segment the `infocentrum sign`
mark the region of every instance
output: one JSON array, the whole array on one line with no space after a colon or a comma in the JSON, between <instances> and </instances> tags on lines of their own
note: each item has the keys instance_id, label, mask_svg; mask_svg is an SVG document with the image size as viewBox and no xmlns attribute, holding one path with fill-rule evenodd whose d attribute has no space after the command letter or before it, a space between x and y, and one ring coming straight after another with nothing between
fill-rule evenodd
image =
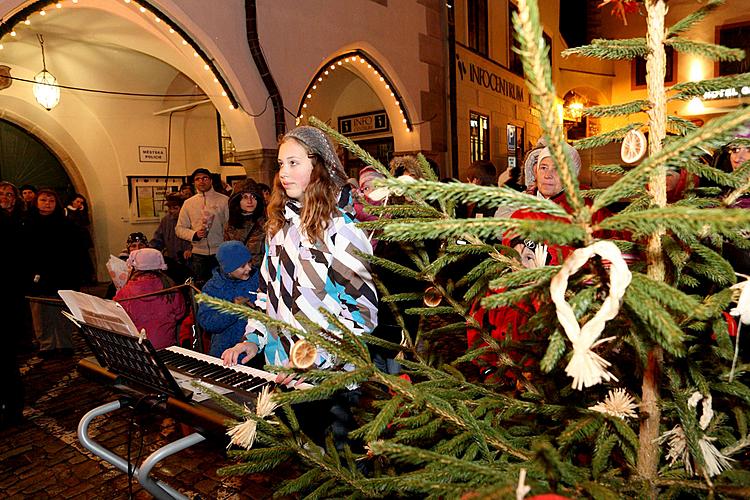
<instances>
[{"instance_id":1,"label":"infocentrum sign","mask_svg":"<svg viewBox=\"0 0 750 500\"><path fill-rule=\"evenodd\" d=\"M507 79L495 72L470 61L466 63L456 54L457 73L462 81L468 81L502 95L510 99L523 103L525 102L525 96L524 87Z\"/></svg>"},{"instance_id":2,"label":"infocentrum sign","mask_svg":"<svg viewBox=\"0 0 750 500\"><path fill-rule=\"evenodd\" d=\"M732 98L741 97L745 97L750 95L750 86L743 86L741 87L731 88L727 88L714 91L706 91L703 95L703 100L711 100Z\"/></svg>"}]
</instances>

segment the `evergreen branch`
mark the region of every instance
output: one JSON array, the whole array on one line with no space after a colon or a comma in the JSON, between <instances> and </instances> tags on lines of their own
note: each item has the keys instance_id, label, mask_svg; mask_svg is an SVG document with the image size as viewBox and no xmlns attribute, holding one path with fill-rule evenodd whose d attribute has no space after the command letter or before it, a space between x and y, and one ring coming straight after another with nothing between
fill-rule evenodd
<instances>
[{"instance_id":1,"label":"evergreen branch","mask_svg":"<svg viewBox=\"0 0 750 500\"><path fill-rule=\"evenodd\" d=\"M697 147L717 147L727 142L737 129L750 119L750 108L739 109L724 116L714 119L699 129L678 140L671 142L663 147L661 151L649 157L613 184L597 198L592 207L592 213L618 200L632 195L642 188L643 183L661 166L665 164L669 165L671 161L681 165L686 159L698 157L704 152Z\"/></svg>"},{"instance_id":2,"label":"evergreen branch","mask_svg":"<svg viewBox=\"0 0 750 500\"><path fill-rule=\"evenodd\" d=\"M631 284L634 284L641 291L670 310L675 311L683 315L687 316L691 314L700 306L700 302L693 297L661 281L654 280L644 274L636 272L632 272L632 277Z\"/></svg>"},{"instance_id":3,"label":"evergreen branch","mask_svg":"<svg viewBox=\"0 0 750 500\"><path fill-rule=\"evenodd\" d=\"M363 206L366 213L380 217L397 218L440 218L445 217L443 213L430 206L409 204L397 205L371 205L365 203ZM383 182L381 181L375 181L376 184Z\"/></svg>"},{"instance_id":4,"label":"evergreen branch","mask_svg":"<svg viewBox=\"0 0 750 500\"><path fill-rule=\"evenodd\" d=\"M562 57L567 57L575 55L600 59L613 60L633 59L637 57L645 57L647 54L646 38L633 38L631 39L612 40L604 39L596 39L592 40L591 44L567 49L561 52Z\"/></svg>"},{"instance_id":5,"label":"evergreen branch","mask_svg":"<svg viewBox=\"0 0 750 500\"><path fill-rule=\"evenodd\" d=\"M390 400L389 400L371 422L368 431L363 437L366 442L370 442L376 440L391 422L402 404L402 400L399 396L395 396Z\"/></svg>"},{"instance_id":6,"label":"evergreen branch","mask_svg":"<svg viewBox=\"0 0 750 500\"><path fill-rule=\"evenodd\" d=\"M692 12L687 16L676 23L670 28L667 34L667 37L671 37L682 34L704 19L715 10L724 3L725 0L709 0L706 4L697 10Z\"/></svg>"},{"instance_id":7,"label":"evergreen branch","mask_svg":"<svg viewBox=\"0 0 750 500\"><path fill-rule=\"evenodd\" d=\"M387 303L404 302L413 301L417 301L422 300L424 296L424 292L410 292L408 293L396 293L381 297L379 302Z\"/></svg>"},{"instance_id":8,"label":"evergreen branch","mask_svg":"<svg viewBox=\"0 0 750 500\"><path fill-rule=\"evenodd\" d=\"M688 100L694 97L702 97L709 92L717 92L723 89L740 87L750 85L750 73L743 73L729 76L724 76L693 82L683 82L673 85L669 90L677 93L669 98L671 100Z\"/></svg>"},{"instance_id":9,"label":"evergreen branch","mask_svg":"<svg viewBox=\"0 0 750 500\"><path fill-rule=\"evenodd\" d=\"M510 288L531 283L541 285L550 281L559 271L562 266L544 266L539 268L526 269L507 274L492 281L489 285L494 289L499 289Z\"/></svg>"},{"instance_id":10,"label":"evergreen branch","mask_svg":"<svg viewBox=\"0 0 750 500\"><path fill-rule=\"evenodd\" d=\"M648 234L662 227L666 227L675 232L698 234L707 227L714 233L723 235L738 231L750 229L750 214L747 210L739 209L697 209L672 205L662 208L654 208L630 214L617 214L604 220L600 224L601 229L632 231L636 234Z\"/></svg>"},{"instance_id":11,"label":"evergreen branch","mask_svg":"<svg viewBox=\"0 0 750 500\"><path fill-rule=\"evenodd\" d=\"M730 62L734 62L743 60L745 56L743 49L730 48L711 43L696 41L676 36L666 40L665 44L671 46L676 50L682 53L692 53L715 61Z\"/></svg>"},{"instance_id":12,"label":"evergreen branch","mask_svg":"<svg viewBox=\"0 0 750 500\"><path fill-rule=\"evenodd\" d=\"M367 260L374 265L389 271L399 276L419 281L421 279L418 271L412 269L387 259L372 255L367 255Z\"/></svg>"},{"instance_id":13,"label":"evergreen branch","mask_svg":"<svg viewBox=\"0 0 750 500\"><path fill-rule=\"evenodd\" d=\"M419 307L407 308L405 311L406 314L421 316L425 317L428 316L432 316L455 313L457 311L451 306L439 306L435 307Z\"/></svg>"},{"instance_id":14,"label":"evergreen branch","mask_svg":"<svg viewBox=\"0 0 750 500\"><path fill-rule=\"evenodd\" d=\"M639 441L638 437L631 427L623 420L617 417L605 415L605 418L610 426L614 429L620 440L621 444L621 448L628 458L628 460L631 464L635 464L634 458L637 454L639 447Z\"/></svg>"},{"instance_id":15,"label":"evergreen branch","mask_svg":"<svg viewBox=\"0 0 750 500\"><path fill-rule=\"evenodd\" d=\"M622 140L629 131L642 127L644 123L636 122L632 122L625 126L617 129L573 142L574 147L579 150L583 150L600 147L608 144L612 142Z\"/></svg>"},{"instance_id":16,"label":"evergreen branch","mask_svg":"<svg viewBox=\"0 0 750 500\"><path fill-rule=\"evenodd\" d=\"M684 168L690 173L698 176L719 185L733 187L738 187L740 184L739 180L736 175L731 174L714 167L707 165L701 161L689 160L684 163Z\"/></svg>"},{"instance_id":17,"label":"evergreen branch","mask_svg":"<svg viewBox=\"0 0 750 500\"><path fill-rule=\"evenodd\" d=\"M254 473L267 471L276 467L293 456L295 451L285 446L276 446L269 448L259 448L243 451L242 455L246 462L240 464L223 467L217 470L218 475L223 476Z\"/></svg>"},{"instance_id":18,"label":"evergreen branch","mask_svg":"<svg viewBox=\"0 0 750 500\"><path fill-rule=\"evenodd\" d=\"M647 295L641 287L631 282L624 298L624 303L631 312L631 316L637 318L644 323L648 335L666 350L675 356L680 357L685 355L684 335L670 314L661 308L660 304Z\"/></svg>"},{"instance_id":19,"label":"evergreen branch","mask_svg":"<svg viewBox=\"0 0 750 500\"><path fill-rule=\"evenodd\" d=\"M692 122L683 118L673 115L669 115L667 118L667 127L674 132L682 136L686 135L691 132L695 131L698 127Z\"/></svg>"},{"instance_id":20,"label":"evergreen branch","mask_svg":"<svg viewBox=\"0 0 750 500\"><path fill-rule=\"evenodd\" d=\"M481 206L493 207L504 206L517 209L527 209L548 214L567 219L572 219L560 205L545 199L539 198L506 187L486 186L456 182L445 183L424 180L408 181L393 179L385 181L379 181L381 185L386 187L392 192L396 192L407 197L417 196L429 201L440 200L467 203L475 203Z\"/></svg>"},{"instance_id":21,"label":"evergreen branch","mask_svg":"<svg viewBox=\"0 0 750 500\"><path fill-rule=\"evenodd\" d=\"M622 165L616 164L612 164L608 165L595 165L590 168L593 173L611 175L624 175L627 171Z\"/></svg>"},{"instance_id":22,"label":"evergreen branch","mask_svg":"<svg viewBox=\"0 0 750 500\"><path fill-rule=\"evenodd\" d=\"M549 343L545 354L540 363L540 368L544 373L548 373L553 370L559 361L564 355L566 351L565 339L557 328L549 338Z\"/></svg>"},{"instance_id":23,"label":"evergreen branch","mask_svg":"<svg viewBox=\"0 0 750 500\"><path fill-rule=\"evenodd\" d=\"M574 175L570 156L563 145L564 130L558 116L556 104L554 98L556 94L551 77L551 69L548 57L549 47L545 46L537 2L527 0L518 0L518 11L514 12L512 18L520 48L516 50L520 56L532 102L540 111L540 121L547 145L561 181L566 198L576 221L581 222L588 219L584 202L580 194L577 175Z\"/></svg>"},{"instance_id":24,"label":"evergreen branch","mask_svg":"<svg viewBox=\"0 0 750 500\"><path fill-rule=\"evenodd\" d=\"M584 109L582 114L593 117L609 117L624 116L646 111L651 108L649 100L637 100L633 101L614 105L608 105L592 106Z\"/></svg>"},{"instance_id":25,"label":"evergreen branch","mask_svg":"<svg viewBox=\"0 0 750 500\"><path fill-rule=\"evenodd\" d=\"M617 435L607 432L607 427L603 426L600 430L595 446L592 461L592 474L595 479L598 478L605 469L610 459L611 453L618 441Z\"/></svg>"},{"instance_id":26,"label":"evergreen branch","mask_svg":"<svg viewBox=\"0 0 750 500\"><path fill-rule=\"evenodd\" d=\"M421 170L422 178L423 178L429 181L439 181L438 174L434 171L425 157L420 151L417 155L417 160Z\"/></svg>"},{"instance_id":27,"label":"evergreen branch","mask_svg":"<svg viewBox=\"0 0 750 500\"><path fill-rule=\"evenodd\" d=\"M252 319L256 320L271 328L275 328L293 335L304 337L308 334L304 331L294 327L283 321L272 319L265 313L241 304L237 304L217 298L202 293L195 296L195 300L200 304L204 304L223 313L230 314L243 318Z\"/></svg>"},{"instance_id":28,"label":"evergreen branch","mask_svg":"<svg viewBox=\"0 0 750 500\"><path fill-rule=\"evenodd\" d=\"M558 435L557 440L560 445L564 447L568 447L575 443L586 440L597 432L603 424L603 420L599 413L590 415L586 415L572 422Z\"/></svg>"},{"instance_id":29,"label":"evergreen branch","mask_svg":"<svg viewBox=\"0 0 750 500\"><path fill-rule=\"evenodd\" d=\"M493 294L483 298L479 303L486 309L493 309L501 307L517 305L521 301L526 299L533 295L538 290L546 288L542 285L531 285L500 293Z\"/></svg>"}]
</instances>

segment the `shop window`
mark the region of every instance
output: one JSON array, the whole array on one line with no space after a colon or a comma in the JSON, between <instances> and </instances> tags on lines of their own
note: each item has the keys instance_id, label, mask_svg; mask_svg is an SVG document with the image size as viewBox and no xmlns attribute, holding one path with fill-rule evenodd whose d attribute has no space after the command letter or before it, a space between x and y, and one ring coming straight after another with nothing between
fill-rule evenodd
<instances>
[{"instance_id":1,"label":"shop window","mask_svg":"<svg viewBox=\"0 0 750 500\"><path fill-rule=\"evenodd\" d=\"M523 78L524 74L521 58L520 55L512 48L519 48L520 46L516 38L516 31L512 21L514 13L518 13L518 9L513 3L509 3L509 15L508 19L509 25L509 40L508 44L509 50L508 69L513 73ZM548 50L547 54L550 67L552 67L552 38L547 33L543 32L543 39Z\"/></svg>"},{"instance_id":2,"label":"shop window","mask_svg":"<svg viewBox=\"0 0 750 500\"><path fill-rule=\"evenodd\" d=\"M750 72L750 22L746 22L739 24L734 24L721 26L717 28L717 43L726 47L743 49L745 53L744 59L737 61L718 62L718 76L728 76L743 73Z\"/></svg>"},{"instance_id":3,"label":"shop window","mask_svg":"<svg viewBox=\"0 0 750 500\"><path fill-rule=\"evenodd\" d=\"M470 112L470 153L471 161L489 160L490 156L489 145L489 117L475 112Z\"/></svg>"},{"instance_id":4,"label":"shop window","mask_svg":"<svg viewBox=\"0 0 750 500\"><path fill-rule=\"evenodd\" d=\"M167 212L165 205L166 197L166 193L178 192L185 178L181 176L142 176L134 177L128 176L128 190L130 199L131 217L136 221L148 222L159 221Z\"/></svg>"},{"instance_id":5,"label":"shop window","mask_svg":"<svg viewBox=\"0 0 750 500\"><path fill-rule=\"evenodd\" d=\"M242 165L237 159L236 148L225 124L219 113L217 111L217 123L220 159L220 165Z\"/></svg>"},{"instance_id":6,"label":"shop window","mask_svg":"<svg viewBox=\"0 0 750 500\"><path fill-rule=\"evenodd\" d=\"M646 88L646 58L636 57L631 64L632 78L632 88ZM665 51L666 63L664 83L669 85L677 83L675 79L676 75L674 70L677 66L677 54L671 46L666 46Z\"/></svg>"},{"instance_id":7,"label":"shop window","mask_svg":"<svg viewBox=\"0 0 750 500\"><path fill-rule=\"evenodd\" d=\"M488 51L488 4L487 0L468 0L467 4L468 22L468 46L472 49L481 54L487 57Z\"/></svg>"}]
</instances>

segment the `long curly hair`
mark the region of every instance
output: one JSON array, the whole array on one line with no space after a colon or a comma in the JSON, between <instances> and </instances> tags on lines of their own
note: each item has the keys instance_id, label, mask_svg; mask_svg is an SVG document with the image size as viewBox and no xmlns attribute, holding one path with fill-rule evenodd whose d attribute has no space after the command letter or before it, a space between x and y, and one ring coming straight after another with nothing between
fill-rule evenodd
<instances>
[{"instance_id":1,"label":"long curly hair","mask_svg":"<svg viewBox=\"0 0 750 500\"><path fill-rule=\"evenodd\" d=\"M339 190L330 173L322 157L307 146L293 137L283 137L279 143L280 146L291 139L304 148L311 160L313 168L310 177L310 182L305 190L300 217L301 221L301 229L312 242L322 241L325 230L337 212L337 197ZM274 186L268 207L268 220L266 226L266 234L271 239L285 224L284 212L286 203L290 200L281 184L278 172L274 178L273 184Z\"/></svg>"}]
</instances>

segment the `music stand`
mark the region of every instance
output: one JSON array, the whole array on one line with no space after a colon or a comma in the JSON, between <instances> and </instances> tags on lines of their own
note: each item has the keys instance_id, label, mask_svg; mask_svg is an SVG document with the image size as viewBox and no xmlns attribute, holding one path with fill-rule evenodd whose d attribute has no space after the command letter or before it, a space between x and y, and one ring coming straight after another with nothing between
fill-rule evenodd
<instances>
[{"instance_id":1,"label":"music stand","mask_svg":"<svg viewBox=\"0 0 750 500\"><path fill-rule=\"evenodd\" d=\"M190 401L190 394L186 394L179 386L169 370L159 357L156 350L148 339L107 330L84 323L79 323L81 332L101 367L106 369L134 383L156 391L160 395L171 396L184 401Z\"/></svg>"}]
</instances>

